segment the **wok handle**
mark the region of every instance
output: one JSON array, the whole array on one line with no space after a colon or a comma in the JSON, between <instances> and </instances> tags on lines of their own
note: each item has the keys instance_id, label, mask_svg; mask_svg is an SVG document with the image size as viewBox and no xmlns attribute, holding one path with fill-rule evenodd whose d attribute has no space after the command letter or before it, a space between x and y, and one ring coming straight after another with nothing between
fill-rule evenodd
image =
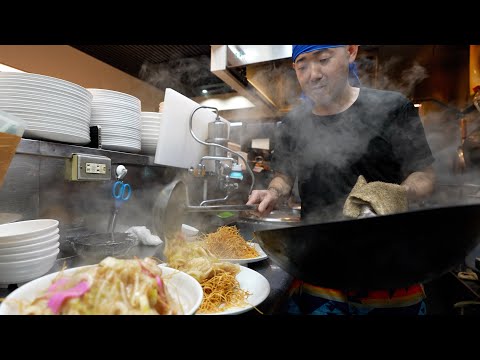
<instances>
[{"instance_id":1,"label":"wok handle","mask_svg":"<svg viewBox=\"0 0 480 360\"><path fill-rule=\"evenodd\" d=\"M255 205L221 205L199 206L188 206L184 209L188 212L208 212L229 211L234 211L232 212L241 211L255 211L258 209L258 205L254 204Z\"/></svg>"}]
</instances>

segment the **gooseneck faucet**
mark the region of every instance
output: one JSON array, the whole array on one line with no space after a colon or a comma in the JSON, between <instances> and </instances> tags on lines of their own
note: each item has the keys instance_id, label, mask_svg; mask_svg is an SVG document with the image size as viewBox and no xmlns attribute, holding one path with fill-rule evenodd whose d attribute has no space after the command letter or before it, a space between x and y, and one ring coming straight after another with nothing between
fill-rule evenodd
<instances>
[{"instance_id":1,"label":"gooseneck faucet","mask_svg":"<svg viewBox=\"0 0 480 360\"><path fill-rule=\"evenodd\" d=\"M204 161L215 161L215 173L217 177L220 188L226 191L226 197L218 199L206 199L206 180L204 186L204 200L199 206L206 206L207 203L226 201L232 192L238 189L238 177L235 181L231 181L231 174L225 175L225 171L238 169L239 165L238 161L231 157L221 155L230 152L244 161L247 170L252 180L249 191L249 195L252 191L255 184L255 178L252 170L244 156L236 151L230 149L226 146L220 144L214 141L226 143L229 140L224 137L217 137L217 133L216 128L222 128L222 125L227 125L219 118L218 109L214 107L204 106L200 106L191 113L189 121L189 131L193 138L198 142L214 149L209 156L203 156L196 168L190 168L190 173L197 177L204 177L206 174ZM216 114L216 120L209 124L210 135L206 142L198 138L193 131L193 119L195 112L202 108L214 110ZM225 164L224 161L231 161L232 165ZM224 151L215 151L215 149L220 149Z\"/></svg>"}]
</instances>

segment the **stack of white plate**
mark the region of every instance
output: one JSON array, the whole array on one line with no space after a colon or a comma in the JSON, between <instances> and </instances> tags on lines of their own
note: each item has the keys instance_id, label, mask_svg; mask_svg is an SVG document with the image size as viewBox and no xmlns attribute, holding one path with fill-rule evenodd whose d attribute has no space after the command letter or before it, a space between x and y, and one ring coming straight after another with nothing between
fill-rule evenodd
<instances>
[{"instance_id":1,"label":"stack of white plate","mask_svg":"<svg viewBox=\"0 0 480 360\"><path fill-rule=\"evenodd\" d=\"M101 126L101 139L102 147L106 149L129 152L139 152L141 149L141 134L140 129L141 123L140 119L141 107L141 103L139 99L131 95L111 90L101 89L91 89L87 89L93 94L91 124Z\"/></svg>"},{"instance_id":2,"label":"stack of white plate","mask_svg":"<svg viewBox=\"0 0 480 360\"><path fill-rule=\"evenodd\" d=\"M16 284L26 282L42 276L52 268L59 252L59 221L52 219L37 219L17 222L0 225L0 284Z\"/></svg>"},{"instance_id":3,"label":"stack of white plate","mask_svg":"<svg viewBox=\"0 0 480 360\"><path fill-rule=\"evenodd\" d=\"M160 131L160 124L162 117L162 113L156 112L141 112L141 144L142 152L148 154L155 154L156 149L159 135Z\"/></svg>"},{"instance_id":4,"label":"stack of white plate","mask_svg":"<svg viewBox=\"0 0 480 360\"><path fill-rule=\"evenodd\" d=\"M92 95L84 88L77 84L57 78L36 74L12 72L0 72L0 109L13 114L26 121L27 125L23 137L37 139L50 140L75 144L86 144L90 142L90 123Z\"/></svg>"}]
</instances>

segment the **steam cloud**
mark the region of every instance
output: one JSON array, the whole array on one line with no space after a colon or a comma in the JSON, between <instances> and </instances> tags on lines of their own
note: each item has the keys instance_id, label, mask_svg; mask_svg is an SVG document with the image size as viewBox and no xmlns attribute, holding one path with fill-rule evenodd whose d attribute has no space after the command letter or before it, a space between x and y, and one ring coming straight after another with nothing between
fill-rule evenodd
<instances>
[{"instance_id":1,"label":"steam cloud","mask_svg":"<svg viewBox=\"0 0 480 360\"><path fill-rule=\"evenodd\" d=\"M453 165L456 160L457 149L460 144L460 133L457 119L452 119L451 115L442 109L422 115L427 139L436 160L434 164L437 175L437 180L440 197L435 199L440 201L444 205L455 204L462 201L458 191L451 191L456 186L475 181L475 176L472 171L468 174L461 175L453 173ZM170 87L189 97L198 96L191 89L205 84L207 78L211 77L210 68L210 61L208 57L204 56L197 58L187 58L172 60L167 63L159 64L145 63L141 68L140 77L153 85L161 88ZM369 57L357 58L357 64L361 81L364 85L380 89L398 91L409 97L413 97L415 87L429 76L425 68L419 64L415 62L406 66L401 57L394 57L378 66L375 71L371 71L376 65ZM294 72L286 63L282 65L271 63L259 67L250 81L269 85L268 91L272 99L282 99L285 103L276 105L285 106L295 105L298 101L298 84ZM333 166L342 166L349 157L359 156L367 150L368 140L374 135L367 132L362 134L338 126L330 131L344 133L343 143L350 145L344 147L332 142L333 135L326 133L324 138L312 143L310 139L306 138L302 140L310 146L317 146L321 143L323 147L328 147L330 155L329 160ZM247 110L242 110L238 113L234 110L221 115L228 120L233 119L241 121L241 117L269 118L272 114L258 107ZM315 163L312 158L311 167ZM352 149L357 153L352 155ZM470 202L475 200L471 197Z\"/></svg>"},{"instance_id":2,"label":"steam cloud","mask_svg":"<svg viewBox=\"0 0 480 360\"><path fill-rule=\"evenodd\" d=\"M480 171L468 168L466 173L460 175L453 167L458 160L457 150L460 145L459 119L452 117L452 113L443 109L436 109L421 116L427 139L430 145L435 161L433 165L437 176L437 190L429 203L442 206L476 202L480 201L471 195L480 194L480 188L470 185L476 183L480 177ZM362 84L379 89L397 91L410 98L414 98L415 87L429 76L426 69L417 62L406 64L401 57L394 57L375 68L376 64L367 57L356 60ZM310 130L302 131L304 138L299 140L307 147L319 146L328 151L329 155L328 162L335 167L342 167L348 159L359 157L366 151L369 141L375 135L366 131L360 134L357 130L340 126L328 128L321 139L312 140L309 136ZM292 92L288 93L285 87L289 87L285 80L288 76L282 66L271 64L257 70L251 82L271 83L270 91L274 98L283 93L287 93L288 104L293 105L298 93ZM342 133L342 143L347 145L338 144L333 140L338 132ZM314 158L307 165L307 171L312 170L316 162ZM295 88L290 85L289 89Z\"/></svg>"},{"instance_id":3,"label":"steam cloud","mask_svg":"<svg viewBox=\"0 0 480 360\"><path fill-rule=\"evenodd\" d=\"M398 74L398 69L402 67L402 58L398 57L394 57L379 65L375 75L368 72L361 72L362 69L373 69L375 66L372 59L366 58L358 59L357 63L360 73L360 78L362 83L371 84L371 87L387 90L398 91L408 97L412 95L415 86L428 77L428 73L424 67L415 62L409 67L401 71L400 76Z\"/></svg>"},{"instance_id":4,"label":"steam cloud","mask_svg":"<svg viewBox=\"0 0 480 360\"><path fill-rule=\"evenodd\" d=\"M210 59L205 55L195 58L185 58L173 59L164 63L154 64L146 62L142 66L140 70L139 77L143 80L159 88L165 89L166 87L172 88L188 97L198 96L192 89L206 84L211 77L210 66Z\"/></svg>"}]
</instances>

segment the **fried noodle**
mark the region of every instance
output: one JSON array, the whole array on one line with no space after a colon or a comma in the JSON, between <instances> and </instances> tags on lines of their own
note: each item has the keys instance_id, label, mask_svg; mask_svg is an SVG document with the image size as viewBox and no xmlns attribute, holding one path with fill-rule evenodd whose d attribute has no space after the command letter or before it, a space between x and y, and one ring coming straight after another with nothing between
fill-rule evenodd
<instances>
[{"instance_id":1,"label":"fried noodle","mask_svg":"<svg viewBox=\"0 0 480 360\"><path fill-rule=\"evenodd\" d=\"M205 314L220 312L236 306L242 306L247 305L246 299L251 294L241 288L236 276L240 271L239 265L227 262L220 262L210 251L206 249L198 242L187 242L182 234L178 234L174 237L167 240L164 252L168 266L179 270L185 272L195 278L201 284L203 291L203 300L197 312Z\"/></svg>"},{"instance_id":2,"label":"fried noodle","mask_svg":"<svg viewBox=\"0 0 480 360\"><path fill-rule=\"evenodd\" d=\"M258 257L259 255L258 251L242 237L236 226L221 226L214 232L202 235L201 237L203 246L211 252L215 256L222 259L246 259Z\"/></svg>"}]
</instances>

